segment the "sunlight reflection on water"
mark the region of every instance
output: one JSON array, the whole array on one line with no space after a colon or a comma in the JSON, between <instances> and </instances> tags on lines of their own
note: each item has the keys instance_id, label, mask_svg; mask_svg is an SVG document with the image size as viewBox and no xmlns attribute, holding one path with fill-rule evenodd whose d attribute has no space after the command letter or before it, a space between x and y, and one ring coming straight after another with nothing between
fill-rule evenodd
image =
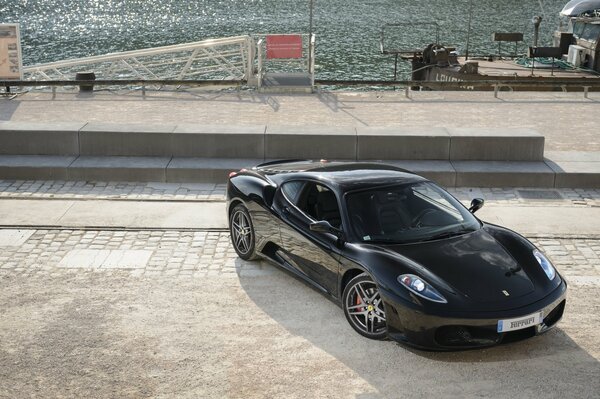
<instances>
[{"instance_id":1,"label":"sunlight reflection on water","mask_svg":"<svg viewBox=\"0 0 600 399\"><path fill-rule=\"evenodd\" d=\"M274 33L308 32L308 0L113 0L11 0L0 4L1 22L17 22L21 24L24 60L26 65L94 55L195 41L208 38L267 32ZM442 27L442 43L457 47L463 53L466 35L468 0L447 1L437 0L420 1L376 0L316 0L315 19L317 72L319 78L360 78L371 79L390 78L393 71L393 59L379 54L379 37L381 26L386 23L410 21L437 21ZM496 53L497 45L490 40L492 32L508 31L525 32L527 42L531 41L532 32L531 17L542 13L538 1L507 0L503 1L477 0L475 4L471 53ZM424 29L412 29L399 32L394 36L395 42L403 47L420 49L432 41L432 33ZM566 0L543 0L546 18L543 24L542 39L549 45L552 32L558 24L558 13ZM408 71L408 65L403 65L403 71Z\"/></svg>"}]
</instances>

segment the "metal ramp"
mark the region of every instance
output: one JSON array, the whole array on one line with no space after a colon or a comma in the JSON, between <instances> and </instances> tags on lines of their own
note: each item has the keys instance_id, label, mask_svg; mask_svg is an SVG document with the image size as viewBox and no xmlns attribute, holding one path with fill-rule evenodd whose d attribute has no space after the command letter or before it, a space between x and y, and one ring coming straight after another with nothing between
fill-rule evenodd
<instances>
[{"instance_id":1,"label":"metal ramp","mask_svg":"<svg viewBox=\"0 0 600 399\"><path fill-rule=\"evenodd\" d=\"M303 34L265 34L267 35L243 36L205 40L191 43L130 51L61 61L24 67L25 80L41 81L73 80L78 72L93 72L98 80L113 81L117 82L121 80L160 81L167 85L172 81L190 81L205 80L241 82L267 92L312 92L314 85L314 56L315 36Z\"/></svg>"},{"instance_id":2,"label":"metal ramp","mask_svg":"<svg viewBox=\"0 0 600 399\"><path fill-rule=\"evenodd\" d=\"M300 73L265 73L262 78L261 90L265 92L304 92L308 93L312 92L312 76L308 73Z\"/></svg>"},{"instance_id":3,"label":"metal ramp","mask_svg":"<svg viewBox=\"0 0 600 399\"><path fill-rule=\"evenodd\" d=\"M257 39L258 79L258 86L261 91L271 93L312 93L314 86L314 63L315 35L286 34L284 35L265 35Z\"/></svg>"},{"instance_id":4,"label":"metal ramp","mask_svg":"<svg viewBox=\"0 0 600 399\"><path fill-rule=\"evenodd\" d=\"M253 69L255 61L256 46L252 36L238 36L229 38L211 39L183 44L115 53L36 65L24 68L24 72L27 79L41 81L73 79L77 72L86 71L93 71L99 79L111 80L126 79L159 80L190 80L203 79L226 80L245 80L250 84L255 84L255 77Z\"/></svg>"}]
</instances>

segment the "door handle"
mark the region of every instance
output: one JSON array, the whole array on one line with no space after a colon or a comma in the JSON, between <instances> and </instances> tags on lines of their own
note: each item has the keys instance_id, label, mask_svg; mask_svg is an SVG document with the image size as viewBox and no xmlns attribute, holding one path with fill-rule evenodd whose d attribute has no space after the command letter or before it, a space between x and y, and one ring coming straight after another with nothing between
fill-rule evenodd
<instances>
[{"instance_id":1,"label":"door handle","mask_svg":"<svg viewBox=\"0 0 600 399\"><path fill-rule=\"evenodd\" d=\"M289 207L285 206L282 209L282 213L286 215L289 215L291 212Z\"/></svg>"}]
</instances>

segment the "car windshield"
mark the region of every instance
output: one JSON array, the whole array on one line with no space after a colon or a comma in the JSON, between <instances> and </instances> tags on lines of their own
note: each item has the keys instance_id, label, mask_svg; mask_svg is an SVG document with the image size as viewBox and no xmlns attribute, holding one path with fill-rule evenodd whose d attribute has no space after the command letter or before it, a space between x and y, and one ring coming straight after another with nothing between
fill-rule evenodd
<instances>
[{"instance_id":1,"label":"car windshield","mask_svg":"<svg viewBox=\"0 0 600 399\"><path fill-rule=\"evenodd\" d=\"M430 182L419 182L410 184L388 187L384 187L350 193L346 196L349 218L356 234L361 241L366 242L395 243L406 243L435 240L464 234L480 229L480 222L461 204L444 190Z\"/></svg>"}]
</instances>

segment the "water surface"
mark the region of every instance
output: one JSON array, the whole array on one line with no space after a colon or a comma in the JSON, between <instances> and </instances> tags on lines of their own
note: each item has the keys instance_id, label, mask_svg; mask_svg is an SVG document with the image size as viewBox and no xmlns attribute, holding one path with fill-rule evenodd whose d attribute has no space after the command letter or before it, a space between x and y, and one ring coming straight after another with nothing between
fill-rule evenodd
<instances>
[{"instance_id":1,"label":"water surface","mask_svg":"<svg viewBox=\"0 0 600 399\"><path fill-rule=\"evenodd\" d=\"M308 32L308 0L38 0L0 0L0 22L16 22L21 24L24 64L28 65L128 50L182 43L210 38L258 33ZM379 53L379 36L381 28L385 23L428 21L436 21L442 29L441 42L464 52L466 43L469 0L315 0L314 30L317 36L316 60L318 78L347 79L390 79L393 73L393 59ZM532 15L544 15L542 44L550 45L552 31L558 26L558 13L566 2L562 0L474 0L473 24L470 49L470 54L487 54L497 52L497 44L491 41L492 32L524 32L528 44L533 35ZM394 31L390 45L403 48L420 48L433 41L435 35L427 26ZM523 53L526 48L523 44L520 49Z\"/></svg>"}]
</instances>

